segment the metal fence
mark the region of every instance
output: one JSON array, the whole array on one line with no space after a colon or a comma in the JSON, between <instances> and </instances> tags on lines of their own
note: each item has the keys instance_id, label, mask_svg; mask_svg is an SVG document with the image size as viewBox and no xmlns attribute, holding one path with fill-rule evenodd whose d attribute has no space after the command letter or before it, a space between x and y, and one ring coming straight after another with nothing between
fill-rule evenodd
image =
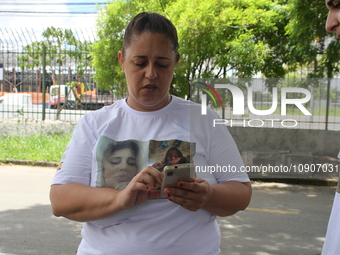
<instances>
[{"instance_id":1,"label":"metal fence","mask_svg":"<svg viewBox=\"0 0 340 255\"><path fill-rule=\"evenodd\" d=\"M94 72L88 59L88 52L76 50L73 46L64 44L59 51L47 48L45 53L49 55L49 63L43 76L44 67L40 60L44 53L39 49L35 50L24 46L31 45L44 39L34 30L24 29L12 31L0 29L0 118L18 118L71 121L76 121L90 110L98 109L105 105L113 103L120 98L109 91L101 91L93 79ZM230 126L265 127L270 128L299 128L303 129L340 130L340 79L286 79L281 81L266 79L248 79L244 80L235 78L222 80L201 79L202 87L192 88L191 100L202 104L202 95L207 94L207 104L217 112L222 118L223 124ZM282 88L296 88L301 87L310 92L310 100L302 105L311 115L305 115L297 105L288 104L283 115L282 110ZM228 90L215 89L215 93L220 94L223 100L219 103L211 88L215 88L217 84L228 84L238 87L242 93L244 105L244 114L235 114L235 96ZM83 45L90 44L96 40L93 31L82 30L84 31L72 31L72 35ZM300 99L307 95L291 92L284 95L285 99ZM273 109L273 113L256 115L256 111L264 111ZM278 104L272 109L275 96ZM249 98L248 94L249 90L253 91ZM82 73L78 68L82 66ZM23 68L29 66L31 63L31 68ZM40 64L34 64L36 60ZM71 85L66 87L65 83ZM272 88L277 86L277 90Z\"/></svg>"},{"instance_id":2,"label":"metal fence","mask_svg":"<svg viewBox=\"0 0 340 255\"><path fill-rule=\"evenodd\" d=\"M43 35L32 29L19 29L13 30L0 28L0 118L18 118L45 119L69 121L76 121L88 111L98 109L119 99L115 94L108 91L99 90L93 78L94 71L91 65L88 49L90 44L96 41L95 34L92 30L80 30L76 31L57 29L51 29L48 34ZM40 42L44 42L45 52L42 46Z\"/></svg>"}]
</instances>

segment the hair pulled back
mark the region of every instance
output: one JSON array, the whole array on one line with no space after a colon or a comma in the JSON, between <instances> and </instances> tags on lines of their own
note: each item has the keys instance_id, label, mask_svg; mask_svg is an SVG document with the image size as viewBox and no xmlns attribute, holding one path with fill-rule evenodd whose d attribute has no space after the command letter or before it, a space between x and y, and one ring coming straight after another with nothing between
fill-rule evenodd
<instances>
[{"instance_id":1,"label":"hair pulled back","mask_svg":"<svg viewBox=\"0 0 340 255\"><path fill-rule=\"evenodd\" d=\"M179 46L178 40L177 31L175 27L170 20L160 14L154 13L143 12L136 15L130 22L127 27L125 31L123 45L123 55L125 51L130 45L134 35L140 35L146 32L153 34L157 33L163 35L168 38L170 42L175 55L179 56L178 50Z\"/></svg>"}]
</instances>

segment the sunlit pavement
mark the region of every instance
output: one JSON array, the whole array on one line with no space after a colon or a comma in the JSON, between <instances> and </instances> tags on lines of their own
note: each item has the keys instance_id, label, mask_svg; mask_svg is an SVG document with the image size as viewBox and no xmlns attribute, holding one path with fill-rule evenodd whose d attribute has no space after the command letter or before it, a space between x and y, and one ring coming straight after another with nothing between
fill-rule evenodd
<instances>
[{"instance_id":1,"label":"sunlit pavement","mask_svg":"<svg viewBox=\"0 0 340 255\"><path fill-rule=\"evenodd\" d=\"M326 187L280 184L281 183L254 183L252 201L247 210L238 213L232 216L218 219L222 232L221 254L236 255L266 255L270 254L291 255L313 255L320 254L322 247L336 187ZM0 166L0 249L0 255L18 255L33 254L38 255L61 254L75 254L80 240L81 223L74 222L61 218L54 217L51 212L48 194L51 181L55 172L55 168L19 166Z\"/></svg>"},{"instance_id":2,"label":"sunlit pavement","mask_svg":"<svg viewBox=\"0 0 340 255\"><path fill-rule=\"evenodd\" d=\"M320 254L324 240L334 195L335 195L335 187L326 187L295 185L291 185L276 183L254 183L252 200L247 210L240 212L233 216L219 219L222 235L222 254L235 255L265 255L272 254L293 255L297 254L302 255L313 255Z\"/></svg>"}]
</instances>

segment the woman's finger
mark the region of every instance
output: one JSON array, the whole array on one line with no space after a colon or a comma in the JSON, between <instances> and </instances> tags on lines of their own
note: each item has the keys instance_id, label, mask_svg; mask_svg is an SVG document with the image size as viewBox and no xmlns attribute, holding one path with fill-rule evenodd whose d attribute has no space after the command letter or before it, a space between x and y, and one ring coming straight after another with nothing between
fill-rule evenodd
<instances>
[{"instance_id":1,"label":"woman's finger","mask_svg":"<svg viewBox=\"0 0 340 255\"><path fill-rule=\"evenodd\" d=\"M138 174L135 176L141 175L145 176L145 174L146 174L152 177L155 181L156 182L160 184L162 183L162 175L158 170L153 167L149 166L148 166L145 168Z\"/></svg>"}]
</instances>

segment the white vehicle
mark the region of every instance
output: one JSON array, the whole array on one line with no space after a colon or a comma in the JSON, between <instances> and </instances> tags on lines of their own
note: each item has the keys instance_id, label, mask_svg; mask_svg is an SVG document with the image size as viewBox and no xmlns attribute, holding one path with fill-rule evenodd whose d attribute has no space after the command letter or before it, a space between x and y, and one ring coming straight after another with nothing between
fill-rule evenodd
<instances>
[{"instance_id":1,"label":"white vehicle","mask_svg":"<svg viewBox=\"0 0 340 255\"><path fill-rule=\"evenodd\" d=\"M31 112L33 109L34 111L33 106L32 99L30 94L20 93L8 93L3 95L0 99L0 117L3 118L13 118L21 116L24 117L26 113Z\"/></svg>"},{"instance_id":2,"label":"white vehicle","mask_svg":"<svg viewBox=\"0 0 340 255\"><path fill-rule=\"evenodd\" d=\"M0 99L1 106L10 110L23 109L32 108L33 104L32 103L32 99L30 94L20 93L5 93Z\"/></svg>"}]
</instances>

